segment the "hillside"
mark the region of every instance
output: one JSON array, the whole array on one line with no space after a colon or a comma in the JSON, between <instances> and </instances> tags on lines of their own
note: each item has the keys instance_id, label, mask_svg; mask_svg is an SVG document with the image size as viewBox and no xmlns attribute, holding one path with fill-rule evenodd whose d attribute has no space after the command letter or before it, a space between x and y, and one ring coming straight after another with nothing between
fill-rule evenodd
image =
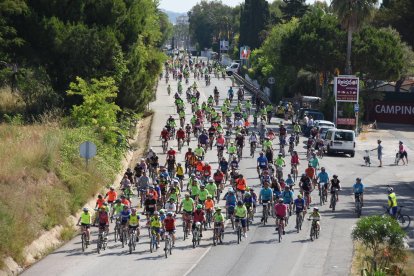
<instances>
[{"instance_id":1,"label":"hillside","mask_svg":"<svg viewBox=\"0 0 414 276\"><path fill-rule=\"evenodd\" d=\"M180 13L171 11L163 10L162 11L166 13L168 17L170 22L173 24L177 23L176 22L176 18L183 15L186 15L186 13Z\"/></svg>"}]
</instances>

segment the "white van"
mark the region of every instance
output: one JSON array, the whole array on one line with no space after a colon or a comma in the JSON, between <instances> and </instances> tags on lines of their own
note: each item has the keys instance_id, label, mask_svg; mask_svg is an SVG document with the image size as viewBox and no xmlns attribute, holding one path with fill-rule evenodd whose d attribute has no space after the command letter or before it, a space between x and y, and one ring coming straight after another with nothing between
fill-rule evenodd
<instances>
[{"instance_id":1,"label":"white van","mask_svg":"<svg viewBox=\"0 0 414 276\"><path fill-rule=\"evenodd\" d=\"M238 72L240 65L239 63L234 63L236 62L232 63L231 65L226 68L226 72L228 76L230 76L234 73L238 73Z\"/></svg>"},{"instance_id":2,"label":"white van","mask_svg":"<svg viewBox=\"0 0 414 276\"><path fill-rule=\"evenodd\" d=\"M329 129L326 133L325 138L324 136L326 148L328 155L334 153L340 152L341 153L350 154L351 157L354 157L355 153L356 139L355 132L351 130L337 129Z\"/></svg>"}]
</instances>

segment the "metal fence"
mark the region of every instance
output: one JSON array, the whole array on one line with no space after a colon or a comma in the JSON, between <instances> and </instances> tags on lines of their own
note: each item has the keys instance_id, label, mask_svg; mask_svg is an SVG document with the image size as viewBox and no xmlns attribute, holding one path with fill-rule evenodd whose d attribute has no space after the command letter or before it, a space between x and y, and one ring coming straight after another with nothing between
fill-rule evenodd
<instances>
[{"instance_id":1,"label":"metal fence","mask_svg":"<svg viewBox=\"0 0 414 276\"><path fill-rule=\"evenodd\" d=\"M255 98L259 97L264 103L268 104L272 104L268 96L262 91L258 88L254 86L251 82L248 81L238 74L234 72L233 76L236 81L238 83L243 85L245 89L255 96Z\"/></svg>"}]
</instances>

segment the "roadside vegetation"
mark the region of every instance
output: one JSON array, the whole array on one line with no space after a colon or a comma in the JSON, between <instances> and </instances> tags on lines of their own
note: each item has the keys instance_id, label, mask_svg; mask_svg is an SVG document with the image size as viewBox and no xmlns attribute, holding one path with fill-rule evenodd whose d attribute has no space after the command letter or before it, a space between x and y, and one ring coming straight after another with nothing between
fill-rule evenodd
<instances>
[{"instance_id":1,"label":"roadside vegetation","mask_svg":"<svg viewBox=\"0 0 414 276\"><path fill-rule=\"evenodd\" d=\"M130 146L127 139L133 136L136 124L152 99L156 82L165 58L161 48L170 37L172 26L166 15L158 9L156 1L144 0L66 1L49 1L5 0L0 5L0 210L0 268L5 257L11 257L21 265L24 261L23 249L44 232L62 224L61 238L66 241L74 235L73 228L65 221L69 215L73 215L104 186L111 185L120 168L122 158ZM96 144L98 153L89 163L87 169L79 154L79 145L86 140Z\"/></svg>"}]
</instances>

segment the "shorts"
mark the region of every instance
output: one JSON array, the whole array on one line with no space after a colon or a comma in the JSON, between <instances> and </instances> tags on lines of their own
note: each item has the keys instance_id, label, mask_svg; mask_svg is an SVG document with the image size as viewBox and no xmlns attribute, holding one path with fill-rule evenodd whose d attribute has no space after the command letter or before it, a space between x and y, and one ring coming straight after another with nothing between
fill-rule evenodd
<instances>
[{"instance_id":1,"label":"shorts","mask_svg":"<svg viewBox=\"0 0 414 276\"><path fill-rule=\"evenodd\" d=\"M242 195L247 191L243 190L237 189L237 192L240 192Z\"/></svg>"},{"instance_id":2,"label":"shorts","mask_svg":"<svg viewBox=\"0 0 414 276\"><path fill-rule=\"evenodd\" d=\"M176 175L176 176L179 180L183 180L184 179L184 175Z\"/></svg>"},{"instance_id":3,"label":"shorts","mask_svg":"<svg viewBox=\"0 0 414 276\"><path fill-rule=\"evenodd\" d=\"M121 225L124 226L127 224L127 220L123 221L125 220L121 220Z\"/></svg>"},{"instance_id":4,"label":"shorts","mask_svg":"<svg viewBox=\"0 0 414 276\"><path fill-rule=\"evenodd\" d=\"M262 200L262 204L265 204L270 202L270 200Z\"/></svg>"},{"instance_id":5,"label":"shorts","mask_svg":"<svg viewBox=\"0 0 414 276\"><path fill-rule=\"evenodd\" d=\"M235 206L231 205L229 206L227 206L227 213L230 215L234 214Z\"/></svg>"},{"instance_id":6,"label":"shorts","mask_svg":"<svg viewBox=\"0 0 414 276\"><path fill-rule=\"evenodd\" d=\"M84 228L89 229L91 225L92 224L89 224L81 223L81 226L86 227Z\"/></svg>"},{"instance_id":7,"label":"shorts","mask_svg":"<svg viewBox=\"0 0 414 276\"><path fill-rule=\"evenodd\" d=\"M105 229L107 227L107 223L105 222L103 223L99 223L99 227L98 225L99 229Z\"/></svg>"},{"instance_id":8,"label":"shorts","mask_svg":"<svg viewBox=\"0 0 414 276\"><path fill-rule=\"evenodd\" d=\"M295 210L296 215L299 215L305 210L296 208L296 212Z\"/></svg>"},{"instance_id":9,"label":"shorts","mask_svg":"<svg viewBox=\"0 0 414 276\"><path fill-rule=\"evenodd\" d=\"M150 208L152 209L147 209L147 213L150 217L151 216L154 214L155 210L156 209Z\"/></svg>"},{"instance_id":10,"label":"shorts","mask_svg":"<svg viewBox=\"0 0 414 276\"><path fill-rule=\"evenodd\" d=\"M166 187L165 186L161 188L160 187L161 193L162 195L166 195Z\"/></svg>"},{"instance_id":11,"label":"shorts","mask_svg":"<svg viewBox=\"0 0 414 276\"><path fill-rule=\"evenodd\" d=\"M242 227L246 227L246 222L247 222L246 218L242 218L236 217L235 220L235 222L239 222L240 221L242 225Z\"/></svg>"},{"instance_id":12,"label":"shorts","mask_svg":"<svg viewBox=\"0 0 414 276\"><path fill-rule=\"evenodd\" d=\"M355 193L354 196L355 200L356 199L362 196L364 194L362 193Z\"/></svg>"},{"instance_id":13,"label":"shorts","mask_svg":"<svg viewBox=\"0 0 414 276\"><path fill-rule=\"evenodd\" d=\"M403 157L407 158L407 152L405 151L404 152L400 152L399 154L400 158L401 159L405 158Z\"/></svg>"},{"instance_id":14,"label":"shorts","mask_svg":"<svg viewBox=\"0 0 414 276\"><path fill-rule=\"evenodd\" d=\"M171 235L175 234L176 233L176 229L171 229L173 230L169 229L166 229L165 232Z\"/></svg>"},{"instance_id":15,"label":"shorts","mask_svg":"<svg viewBox=\"0 0 414 276\"><path fill-rule=\"evenodd\" d=\"M193 211L189 211L183 210L183 214L184 213L191 216L193 215Z\"/></svg>"},{"instance_id":16,"label":"shorts","mask_svg":"<svg viewBox=\"0 0 414 276\"><path fill-rule=\"evenodd\" d=\"M129 224L129 229L134 230L138 230L136 229L140 226L138 225L134 225L136 226L130 225Z\"/></svg>"},{"instance_id":17,"label":"shorts","mask_svg":"<svg viewBox=\"0 0 414 276\"><path fill-rule=\"evenodd\" d=\"M114 201L109 201L108 199L107 203L110 205L114 203Z\"/></svg>"},{"instance_id":18,"label":"shorts","mask_svg":"<svg viewBox=\"0 0 414 276\"><path fill-rule=\"evenodd\" d=\"M395 217L396 215L398 210L398 206L393 206L395 207L391 207L390 210L390 214Z\"/></svg>"},{"instance_id":19,"label":"shorts","mask_svg":"<svg viewBox=\"0 0 414 276\"><path fill-rule=\"evenodd\" d=\"M276 216L277 219L281 220L285 220L285 216L281 217L283 216Z\"/></svg>"},{"instance_id":20,"label":"shorts","mask_svg":"<svg viewBox=\"0 0 414 276\"><path fill-rule=\"evenodd\" d=\"M160 232L160 228L158 227L151 227L152 229L152 233L155 234L159 234Z\"/></svg>"}]
</instances>

